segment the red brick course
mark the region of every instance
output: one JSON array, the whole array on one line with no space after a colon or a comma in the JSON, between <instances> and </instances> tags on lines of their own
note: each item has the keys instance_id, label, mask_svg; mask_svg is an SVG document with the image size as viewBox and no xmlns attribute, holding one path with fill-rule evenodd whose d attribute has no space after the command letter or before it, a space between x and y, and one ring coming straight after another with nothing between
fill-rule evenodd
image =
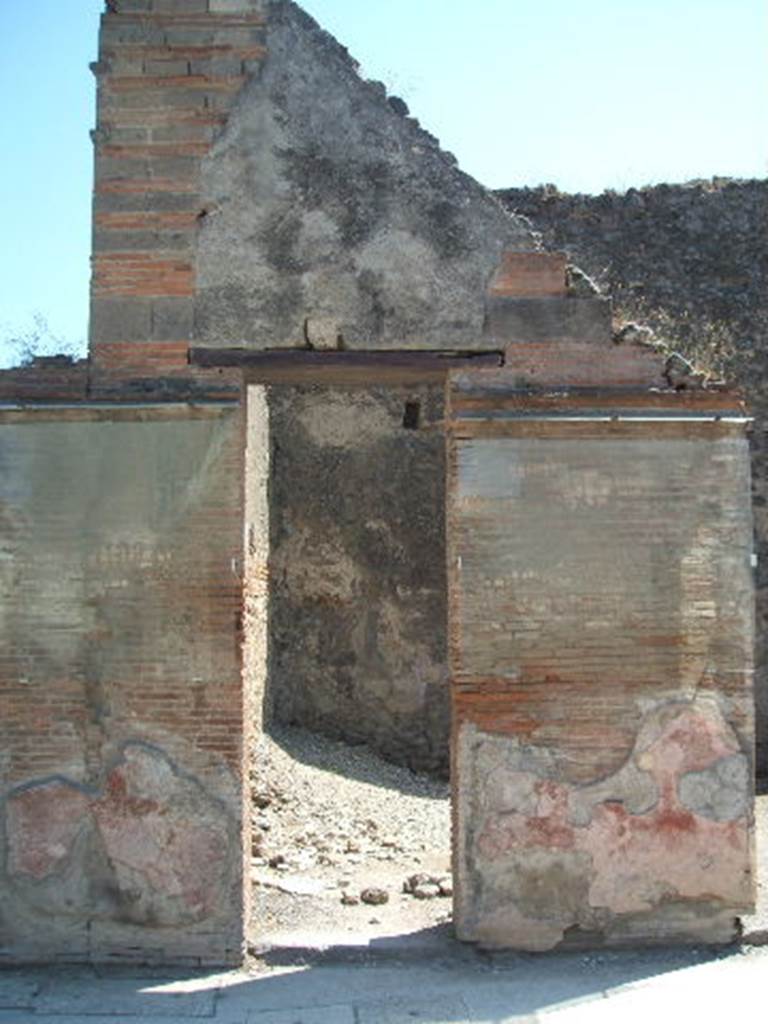
<instances>
[{"instance_id":1,"label":"red brick course","mask_svg":"<svg viewBox=\"0 0 768 1024\"><path fill-rule=\"evenodd\" d=\"M225 123L229 108L247 80L249 70L266 54L260 36L265 18L252 11L209 12L207 3L124 2L103 17L98 62L93 66L99 82L98 99L94 225L98 233L92 280L92 300L119 299L151 300L192 298L195 293L195 227L202 203L199 191L199 165L210 149L215 130ZM197 376L186 368L185 355L190 338L174 338L171 330L152 319L146 343L124 350L120 316L92 330L90 353L94 371L149 378L158 373ZM132 196L141 197L141 210L132 211L124 206Z\"/></svg>"},{"instance_id":2,"label":"red brick course","mask_svg":"<svg viewBox=\"0 0 768 1024\"><path fill-rule=\"evenodd\" d=\"M151 297L174 296L191 296L194 291L194 270L191 262L180 259L170 259L162 255L150 253L118 253L98 254L93 261L92 296L146 296Z\"/></svg>"},{"instance_id":3,"label":"red brick course","mask_svg":"<svg viewBox=\"0 0 768 1024\"><path fill-rule=\"evenodd\" d=\"M566 297L566 257L564 253L514 252L503 253L502 262L489 286L489 294L493 296L516 297Z\"/></svg>"}]
</instances>

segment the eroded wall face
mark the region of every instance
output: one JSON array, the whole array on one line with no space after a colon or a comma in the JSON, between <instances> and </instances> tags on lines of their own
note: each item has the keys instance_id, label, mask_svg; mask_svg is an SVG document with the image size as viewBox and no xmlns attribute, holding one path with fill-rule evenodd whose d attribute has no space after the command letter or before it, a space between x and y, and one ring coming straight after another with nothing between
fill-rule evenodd
<instances>
[{"instance_id":1,"label":"eroded wall face","mask_svg":"<svg viewBox=\"0 0 768 1024\"><path fill-rule=\"evenodd\" d=\"M158 959L168 962L224 962L241 958L241 758L242 716L238 642L242 519L240 418L235 408L135 410L5 413L0 424L0 608L0 964L5 959Z\"/></svg>"},{"instance_id":2,"label":"eroded wall face","mask_svg":"<svg viewBox=\"0 0 768 1024\"><path fill-rule=\"evenodd\" d=\"M454 760L456 797L456 921L460 937L487 945L543 951L568 942L616 944L672 940L723 941L734 938L736 916L751 906L754 890L752 871L752 591L748 453L745 439L724 436L710 423L710 435L661 437L636 424L624 437L478 437L453 440L450 501L451 657L455 704Z\"/></svg>"},{"instance_id":3,"label":"eroded wall face","mask_svg":"<svg viewBox=\"0 0 768 1024\"><path fill-rule=\"evenodd\" d=\"M356 742L364 741L392 759L415 768L448 775L449 697L447 683L444 528L444 450L441 388L365 389L272 387L269 396L272 445L270 496L271 519L270 674L266 697L270 713L280 721L296 723Z\"/></svg>"}]
</instances>

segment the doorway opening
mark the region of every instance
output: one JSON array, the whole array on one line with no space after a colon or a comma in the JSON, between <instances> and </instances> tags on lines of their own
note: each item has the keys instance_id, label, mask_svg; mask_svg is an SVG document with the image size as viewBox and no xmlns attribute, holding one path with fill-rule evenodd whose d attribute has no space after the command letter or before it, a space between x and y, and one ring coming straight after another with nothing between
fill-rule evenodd
<instances>
[{"instance_id":1,"label":"doorway opening","mask_svg":"<svg viewBox=\"0 0 768 1024\"><path fill-rule=\"evenodd\" d=\"M373 386L278 384L248 386L246 477L245 655L246 741L250 757L250 787L246 797L246 865L250 875L249 940L255 948L378 943L409 936L450 936L452 900L449 776L450 698L446 649L445 494L442 382Z\"/></svg>"}]
</instances>

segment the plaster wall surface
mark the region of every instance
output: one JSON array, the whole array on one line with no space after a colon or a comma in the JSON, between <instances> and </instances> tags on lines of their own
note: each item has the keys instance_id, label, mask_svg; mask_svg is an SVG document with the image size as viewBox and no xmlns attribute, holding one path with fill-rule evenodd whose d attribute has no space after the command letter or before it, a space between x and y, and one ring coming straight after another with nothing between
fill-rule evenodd
<instances>
[{"instance_id":1,"label":"plaster wall surface","mask_svg":"<svg viewBox=\"0 0 768 1024\"><path fill-rule=\"evenodd\" d=\"M346 51L291 2L269 4L265 39L266 55L237 98L224 129L201 165L203 209L197 251L196 337L201 344L217 346L352 348L481 348L486 289L504 250L531 248L528 227L507 213L492 195L456 167L455 161L379 84L364 81Z\"/></svg>"},{"instance_id":2,"label":"plaster wall surface","mask_svg":"<svg viewBox=\"0 0 768 1024\"><path fill-rule=\"evenodd\" d=\"M194 963L239 960L241 951L242 861L240 841L242 715L239 658L240 566L242 525L240 416L232 407L92 410L4 412L0 418L0 608L0 959L156 959Z\"/></svg>"},{"instance_id":3,"label":"plaster wall surface","mask_svg":"<svg viewBox=\"0 0 768 1024\"><path fill-rule=\"evenodd\" d=\"M456 795L455 912L459 936L486 945L542 950L565 944L628 944L669 941L727 941L736 936L736 919L754 900L752 778L753 765L751 524L746 440L720 436L712 424L710 437L653 438L653 428L634 427L623 437L478 437L453 441L450 510L451 566L451 667L454 690Z\"/></svg>"}]
</instances>

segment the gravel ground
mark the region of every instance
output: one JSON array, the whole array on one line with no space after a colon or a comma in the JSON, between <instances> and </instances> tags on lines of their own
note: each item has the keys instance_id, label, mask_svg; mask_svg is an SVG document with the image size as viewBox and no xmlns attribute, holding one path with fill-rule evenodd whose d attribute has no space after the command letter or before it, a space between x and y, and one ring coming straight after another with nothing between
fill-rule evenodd
<instances>
[{"instance_id":1,"label":"gravel ground","mask_svg":"<svg viewBox=\"0 0 768 1024\"><path fill-rule=\"evenodd\" d=\"M252 774L253 808L252 878L254 885L252 935L255 942L277 943L295 931L332 934L349 933L374 938L420 931L447 922L451 915L449 785L388 763L364 747L352 747L297 728L276 727L257 743ZM415 892L404 892L404 885L416 875Z\"/></svg>"}]
</instances>

